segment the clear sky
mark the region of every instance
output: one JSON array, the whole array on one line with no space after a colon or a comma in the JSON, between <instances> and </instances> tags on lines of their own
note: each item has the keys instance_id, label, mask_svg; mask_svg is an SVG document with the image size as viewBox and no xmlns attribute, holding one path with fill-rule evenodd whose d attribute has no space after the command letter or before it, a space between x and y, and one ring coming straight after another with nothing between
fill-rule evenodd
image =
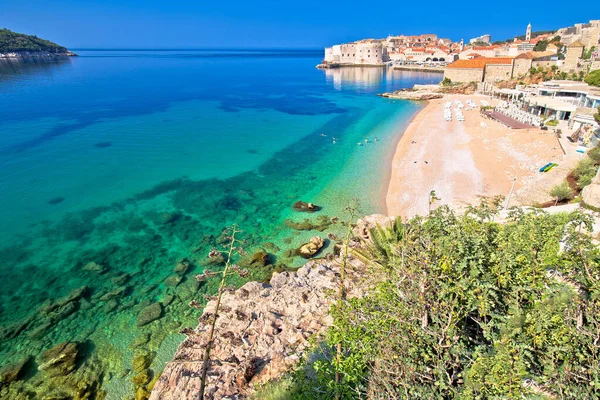
<instances>
[{"instance_id":1,"label":"clear sky","mask_svg":"<svg viewBox=\"0 0 600 400\"><path fill-rule=\"evenodd\" d=\"M19 32L35 34L71 48L131 48L135 47L146 48L319 48L336 43L371 37L384 37L390 34L409 34L432 33L455 40L464 39L490 33L493 40L503 39L524 33L527 23L531 22L534 30L549 30L600 18L600 9L593 16L594 0L584 7L579 2L575 7L565 0L535 1L485 1L478 0L446 1L434 0L422 1L288 0L105 0L0 0L0 26Z\"/></svg>"}]
</instances>

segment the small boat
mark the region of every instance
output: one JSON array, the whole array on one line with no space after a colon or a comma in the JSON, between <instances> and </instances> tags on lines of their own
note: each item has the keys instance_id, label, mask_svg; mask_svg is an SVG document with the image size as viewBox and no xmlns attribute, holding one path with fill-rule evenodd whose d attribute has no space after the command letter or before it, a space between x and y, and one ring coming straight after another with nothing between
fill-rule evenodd
<instances>
[{"instance_id":1,"label":"small boat","mask_svg":"<svg viewBox=\"0 0 600 400\"><path fill-rule=\"evenodd\" d=\"M546 168L550 167L551 164L552 166L552 162L548 163L539 169L539 172L544 172Z\"/></svg>"},{"instance_id":2,"label":"small boat","mask_svg":"<svg viewBox=\"0 0 600 400\"><path fill-rule=\"evenodd\" d=\"M548 163L540 169L540 172L547 172L551 170L553 168L559 165L555 163Z\"/></svg>"}]
</instances>

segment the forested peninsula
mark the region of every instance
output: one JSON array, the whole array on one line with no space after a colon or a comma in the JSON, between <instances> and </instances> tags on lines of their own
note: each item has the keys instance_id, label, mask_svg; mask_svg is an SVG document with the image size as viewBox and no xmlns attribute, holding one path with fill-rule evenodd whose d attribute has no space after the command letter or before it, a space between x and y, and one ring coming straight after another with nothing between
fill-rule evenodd
<instances>
[{"instance_id":1,"label":"forested peninsula","mask_svg":"<svg viewBox=\"0 0 600 400\"><path fill-rule=\"evenodd\" d=\"M38 36L17 33L4 28L0 28L0 57L8 58L45 57L70 56L77 55L66 48L50 41L36 37Z\"/></svg>"}]
</instances>

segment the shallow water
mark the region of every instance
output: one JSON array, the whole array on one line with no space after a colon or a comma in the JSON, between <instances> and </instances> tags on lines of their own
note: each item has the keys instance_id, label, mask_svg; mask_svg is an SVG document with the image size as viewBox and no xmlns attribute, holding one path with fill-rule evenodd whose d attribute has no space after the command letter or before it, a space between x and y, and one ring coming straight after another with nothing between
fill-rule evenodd
<instances>
[{"instance_id":1,"label":"shallow water","mask_svg":"<svg viewBox=\"0 0 600 400\"><path fill-rule=\"evenodd\" d=\"M2 366L30 357L20 380L0 390L0 397L15 398L60 390L64 392L105 390L108 399L120 399L134 393L132 359L137 352L151 354L153 372L158 373L182 338L177 332L185 326L195 326L200 312L186 305L215 292L216 282L199 283L192 277L206 268L208 251L223 242L222 230L236 222L243 229L244 249L250 254L264 248L270 255L268 265L251 268L252 279L267 279L275 269L298 267L304 261L291 253L311 236L340 232L342 225L329 223L354 198L360 198L362 213L385 212L384 196L388 177L387 164L403 128L420 105L379 98L374 94L420 83L438 83L440 75L394 71L377 68L348 68L323 71L315 69L321 52L255 51L80 51L81 56L57 63L0 64L0 243L0 330ZM64 341L80 343L75 373L50 379L47 372L36 372L42 352ZM152 303L162 303L161 318L139 328L136 323L139 313ZM319 213L303 214L290 209L295 200L311 201L323 207ZM301 222L306 218L323 230L294 230L288 221ZM190 262L189 270L174 272L174 268L183 257ZM81 287L88 287L70 298L64 297Z\"/></svg>"}]
</instances>

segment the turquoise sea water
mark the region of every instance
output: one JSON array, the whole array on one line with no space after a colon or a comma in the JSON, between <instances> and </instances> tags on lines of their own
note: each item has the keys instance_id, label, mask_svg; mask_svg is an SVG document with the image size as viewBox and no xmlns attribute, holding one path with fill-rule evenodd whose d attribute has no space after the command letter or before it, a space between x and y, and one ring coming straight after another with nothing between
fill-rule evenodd
<instances>
[{"instance_id":1,"label":"turquoise sea water","mask_svg":"<svg viewBox=\"0 0 600 400\"><path fill-rule=\"evenodd\" d=\"M198 283L193 276L206 268L208 251L222 242L222 230L236 222L244 231L244 248L250 254L263 249L269 253L269 265L252 268L253 279L266 279L274 269L299 267L304 260L294 256L292 251L312 236L340 232L341 224L329 224L352 198L360 198L363 213L383 212L389 161L404 126L419 108L418 104L377 98L376 93L440 80L440 75L396 71L379 68L347 68L323 71L315 69L322 52L304 51L150 51L81 50L79 57L53 63L0 64L0 351L1 368L28 359L18 380L0 387L0 398L40 397L42 393L105 392L109 399L121 399L134 393L132 358L139 353L150 355L152 372L158 373L181 339L180 328L196 325L199 311L186 306L193 299L204 302L203 294L213 294L216 282ZM78 342L77 369L66 376L50 377L51 373L37 371L44 351L64 341ZM138 315L155 302L161 303L161 318L138 328ZM295 200L307 200L323 207L319 213L303 214L290 209ZM184 257L190 265L186 271L173 270ZM307 217L313 230L294 229Z\"/></svg>"}]
</instances>

